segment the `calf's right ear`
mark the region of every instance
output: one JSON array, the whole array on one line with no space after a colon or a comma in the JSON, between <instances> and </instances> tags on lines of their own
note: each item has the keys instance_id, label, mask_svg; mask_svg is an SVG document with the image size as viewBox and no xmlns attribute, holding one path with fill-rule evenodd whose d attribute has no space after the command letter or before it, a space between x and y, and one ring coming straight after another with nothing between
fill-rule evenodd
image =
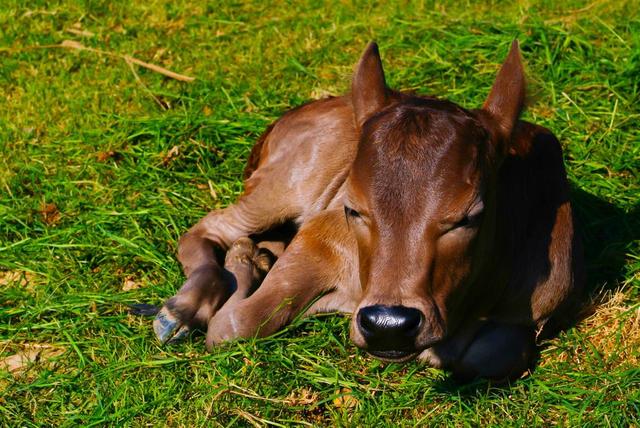
<instances>
[{"instance_id":1,"label":"calf's right ear","mask_svg":"<svg viewBox=\"0 0 640 428\"><path fill-rule=\"evenodd\" d=\"M388 103L388 89L387 89L382 65L377 44L374 42L370 42L361 57L356 67L352 82L351 97L356 123L359 129L368 118L383 108Z\"/></svg>"}]
</instances>

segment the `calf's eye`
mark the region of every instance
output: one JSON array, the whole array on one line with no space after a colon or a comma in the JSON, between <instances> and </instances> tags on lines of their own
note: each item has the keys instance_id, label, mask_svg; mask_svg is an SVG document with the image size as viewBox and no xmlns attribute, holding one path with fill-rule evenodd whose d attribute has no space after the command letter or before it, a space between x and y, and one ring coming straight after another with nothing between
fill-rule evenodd
<instances>
[{"instance_id":1,"label":"calf's eye","mask_svg":"<svg viewBox=\"0 0 640 428\"><path fill-rule=\"evenodd\" d=\"M359 213L355 210L345 205L344 207L345 213L346 216L349 217L360 218L360 213Z\"/></svg>"},{"instance_id":2,"label":"calf's eye","mask_svg":"<svg viewBox=\"0 0 640 428\"><path fill-rule=\"evenodd\" d=\"M470 223L471 220L470 220L469 216L465 216L453 226L454 230L456 228L467 227Z\"/></svg>"},{"instance_id":3,"label":"calf's eye","mask_svg":"<svg viewBox=\"0 0 640 428\"><path fill-rule=\"evenodd\" d=\"M470 228L478 226L480 222L482 216L482 212L470 215L467 215L452 226L451 231L459 228Z\"/></svg>"}]
</instances>

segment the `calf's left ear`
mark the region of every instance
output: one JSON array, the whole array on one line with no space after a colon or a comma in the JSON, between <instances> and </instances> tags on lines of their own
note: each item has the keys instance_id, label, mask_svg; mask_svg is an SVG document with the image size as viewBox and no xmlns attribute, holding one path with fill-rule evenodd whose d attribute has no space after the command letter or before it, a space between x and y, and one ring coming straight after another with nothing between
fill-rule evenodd
<instances>
[{"instance_id":1,"label":"calf's left ear","mask_svg":"<svg viewBox=\"0 0 640 428\"><path fill-rule=\"evenodd\" d=\"M359 129L368 118L383 108L388 103L388 91L386 85L384 73L377 44L375 42L371 42L364 51L355 70L352 81L352 86L351 97L356 123Z\"/></svg>"},{"instance_id":2,"label":"calf's left ear","mask_svg":"<svg viewBox=\"0 0 640 428\"><path fill-rule=\"evenodd\" d=\"M497 122L501 136L506 139L510 139L513 129L523 108L525 100L526 88L524 73L518 41L514 40L508 55L500 70L492 87L489 95L483 106L483 110L487 111L493 118Z\"/></svg>"}]
</instances>

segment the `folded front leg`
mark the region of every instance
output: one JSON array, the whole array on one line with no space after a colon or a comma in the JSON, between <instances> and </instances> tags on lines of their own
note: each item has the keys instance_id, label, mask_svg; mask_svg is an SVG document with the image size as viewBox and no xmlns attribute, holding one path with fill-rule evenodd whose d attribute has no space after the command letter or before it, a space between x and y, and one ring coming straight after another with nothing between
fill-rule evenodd
<instances>
[{"instance_id":1,"label":"folded front leg","mask_svg":"<svg viewBox=\"0 0 640 428\"><path fill-rule=\"evenodd\" d=\"M296 210L289 207L288 199L280 193L269 192L265 187L268 183L264 182L250 194L243 195L236 204L209 213L180 238L178 256L188 279L177 293L167 300L154 321L154 330L161 343L175 342L183 338L194 329L205 329L213 315L235 292L235 287L227 269L221 265L221 257L238 239L267 230L284 221L298 216ZM270 185L282 192L281 186Z\"/></svg>"},{"instance_id":2,"label":"folded front leg","mask_svg":"<svg viewBox=\"0 0 640 428\"><path fill-rule=\"evenodd\" d=\"M277 261L260 286L249 298L227 302L209 322L207 334L207 345L208 349L221 342L238 338L245 338L270 335L288 323L316 298L337 288L353 287L357 284L356 243L349 231L342 210L324 211L306 222L284 253Z\"/></svg>"}]
</instances>

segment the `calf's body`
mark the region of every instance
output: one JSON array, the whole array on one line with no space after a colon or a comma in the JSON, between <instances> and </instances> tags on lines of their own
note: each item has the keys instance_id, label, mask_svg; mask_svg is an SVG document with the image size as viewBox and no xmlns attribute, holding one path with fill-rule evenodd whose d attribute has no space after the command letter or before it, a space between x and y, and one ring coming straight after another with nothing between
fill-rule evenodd
<instances>
[{"instance_id":1,"label":"calf's body","mask_svg":"<svg viewBox=\"0 0 640 428\"><path fill-rule=\"evenodd\" d=\"M153 325L161 341L174 340L195 327L207 330L207 347L235 338L272 334L301 312L340 311L352 314L351 336L354 343L378 358L400 362L416 357L465 377L510 378L518 376L530 365L536 333L550 320L562 319L582 287L581 253L574 231L561 148L551 131L518 119L524 96L524 82L517 43L513 47L482 110L467 110L447 101L398 93L387 88L376 45L371 43L358 64L350 95L312 102L285 114L265 132L251 153L246 172L245 192L234 205L209 213L180 239L179 257L187 277L185 285L164 306ZM297 230L275 243L258 237L294 222ZM257 246L245 238L250 236L259 242Z\"/></svg>"}]
</instances>

